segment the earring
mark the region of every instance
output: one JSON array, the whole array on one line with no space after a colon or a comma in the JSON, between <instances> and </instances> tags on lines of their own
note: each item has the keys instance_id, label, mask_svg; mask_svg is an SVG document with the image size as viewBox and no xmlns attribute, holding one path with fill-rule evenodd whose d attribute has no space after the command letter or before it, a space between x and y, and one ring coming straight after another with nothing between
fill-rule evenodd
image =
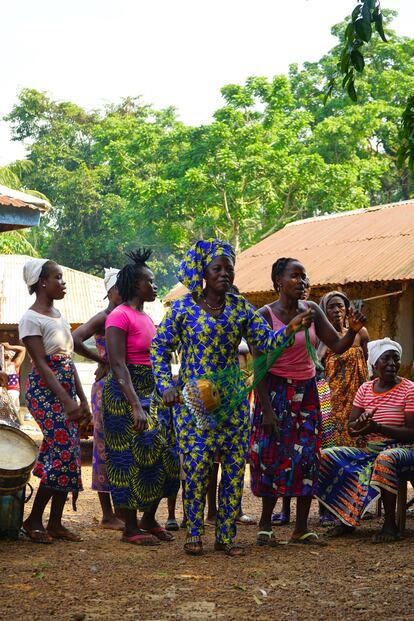
<instances>
[{"instance_id":1,"label":"earring","mask_svg":"<svg viewBox=\"0 0 414 621\"><path fill-rule=\"evenodd\" d=\"M44 287L46 287L46 285L44 284L41 285Z\"/></svg>"}]
</instances>

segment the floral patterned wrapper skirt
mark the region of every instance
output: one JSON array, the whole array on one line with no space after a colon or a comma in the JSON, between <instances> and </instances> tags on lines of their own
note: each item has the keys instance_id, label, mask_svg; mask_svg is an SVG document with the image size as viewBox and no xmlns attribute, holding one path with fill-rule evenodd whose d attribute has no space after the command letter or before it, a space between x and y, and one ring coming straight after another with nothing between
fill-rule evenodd
<instances>
[{"instance_id":1,"label":"floral patterned wrapper skirt","mask_svg":"<svg viewBox=\"0 0 414 621\"><path fill-rule=\"evenodd\" d=\"M303 380L294 380L268 374L267 381L270 400L278 419L279 435L265 433L262 421L263 414L258 395L256 399L250 447L251 484L253 495L261 497L296 496L313 495L318 479L321 436L321 416L319 400L315 379Z\"/></svg>"},{"instance_id":2,"label":"floral patterned wrapper skirt","mask_svg":"<svg viewBox=\"0 0 414 621\"><path fill-rule=\"evenodd\" d=\"M42 484L49 488L59 491L76 492L82 490L79 428L78 423L67 419L64 412L63 405L46 385L34 367L28 377L26 396L28 409L38 424L43 434L43 441L40 447L38 457L33 471L34 475L40 477ZM62 355L47 356L48 363L58 381L72 398L76 398L74 364L70 356Z\"/></svg>"}]
</instances>

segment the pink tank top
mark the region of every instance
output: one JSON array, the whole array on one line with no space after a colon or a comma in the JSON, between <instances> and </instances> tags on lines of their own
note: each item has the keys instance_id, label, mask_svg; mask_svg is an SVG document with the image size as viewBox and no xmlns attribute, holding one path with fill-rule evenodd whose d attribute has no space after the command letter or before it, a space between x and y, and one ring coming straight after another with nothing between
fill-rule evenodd
<instances>
[{"instance_id":1,"label":"pink tank top","mask_svg":"<svg viewBox=\"0 0 414 621\"><path fill-rule=\"evenodd\" d=\"M269 373L277 376L294 380L307 380L313 378L316 372L314 363L306 351L305 330L301 330L295 334L295 341L293 345L285 349L282 354L273 366L269 369ZM284 325L272 311L270 306L266 305L272 321L272 327L275 332L286 326ZM311 343L315 348L316 340L316 335L313 322L309 329L309 334Z\"/></svg>"}]
</instances>

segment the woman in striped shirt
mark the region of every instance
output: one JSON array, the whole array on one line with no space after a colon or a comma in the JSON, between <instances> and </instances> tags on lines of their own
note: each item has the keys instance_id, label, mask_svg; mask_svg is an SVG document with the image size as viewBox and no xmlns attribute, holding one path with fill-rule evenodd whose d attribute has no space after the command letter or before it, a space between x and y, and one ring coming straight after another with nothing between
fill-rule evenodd
<instances>
[{"instance_id":1,"label":"woman in striped shirt","mask_svg":"<svg viewBox=\"0 0 414 621\"><path fill-rule=\"evenodd\" d=\"M385 520L382 529L373 538L374 543L396 541L399 537L395 518L396 498L400 479L414 479L414 383L398 375L402 351L401 346L388 338L368 343L368 366L375 379L362 384L356 394L348 425L350 436L366 436L367 444L365 449L341 447L322 450L317 497L341 522L327 533L333 536L342 536L353 532L371 502L381 495L384 504Z\"/></svg>"}]
</instances>

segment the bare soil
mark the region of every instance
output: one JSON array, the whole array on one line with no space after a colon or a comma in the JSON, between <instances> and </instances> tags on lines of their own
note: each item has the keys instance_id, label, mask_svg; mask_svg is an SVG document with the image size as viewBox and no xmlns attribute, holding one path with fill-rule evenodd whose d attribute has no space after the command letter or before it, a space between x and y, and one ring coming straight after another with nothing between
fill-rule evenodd
<instances>
[{"instance_id":1,"label":"bare soil","mask_svg":"<svg viewBox=\"0 0 414 621\"><path fill-rule=\"evenodd\" d=\"M187 557L182 550L185 534L181 530L173 543L164 543L156 548L139 547L120 542L120 533L101 529L99 504L96 493L90 490L91 468L87 465L83 470L85 490L80 496L76 514L68 501L64 522L83 536L82 543L55 542L51 545L39 545L23 539L15 542L0 541L0 619L10 621L42 621L47 618L62 621L116 621L160 621L249 620L257 618L262 621L295 620L414 620L414 518L408 517L406 539L396 544L373 545L370 540L379 523L377 519L364 522L356 536L329 542L329 547L286 545L292 527L274 528L282 544L274 548L260 548L255 545L256 526L239 526L239 540L248 545L248 557L234 559L213 551L214 531L209 526L205 539L206 554L200 558ZM246 481L244 510L258 518L261 503L250 494ZM166 500L159 509L159 522L164 523L166 516ZM317 532L324 533L318 526L314 502L313 523Z\"/></svg>"}]
</instances>

